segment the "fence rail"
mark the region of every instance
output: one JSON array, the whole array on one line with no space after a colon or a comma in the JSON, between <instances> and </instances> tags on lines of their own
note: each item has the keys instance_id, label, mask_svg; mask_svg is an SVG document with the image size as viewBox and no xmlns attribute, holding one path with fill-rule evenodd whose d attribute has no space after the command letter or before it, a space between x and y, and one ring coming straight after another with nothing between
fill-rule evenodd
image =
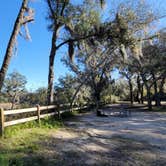
<instances>
[{"instance_id":1,"label":"fence rail","mask_svg":"<svg viewBox=\"0 0 166 166\"><path fill-rule=\"evenodd\" d=\"M60 114L70 111L69 109L61 110L58 109L55 105L45 106L41 106L37 105L36 107L30 108L21 109L7 110L2 110L4 109L0 108L0 135L1 137L4 133L5 127L14 125L31 121L35 120L39 120L37 121L40 122L40 119L43 118L54 115L58 115L60 118ZM36 115L30 117L18 119L17 120L5 121L5 116L12 115L20 114L25 113L30 113L32 112L36 112ZM75 110L76 110L88 108L85 106L83 107L78 107L72 109ZM52 112L40 114L43 112L41 111L52 110Z\"/></svg>"}]
</instances>

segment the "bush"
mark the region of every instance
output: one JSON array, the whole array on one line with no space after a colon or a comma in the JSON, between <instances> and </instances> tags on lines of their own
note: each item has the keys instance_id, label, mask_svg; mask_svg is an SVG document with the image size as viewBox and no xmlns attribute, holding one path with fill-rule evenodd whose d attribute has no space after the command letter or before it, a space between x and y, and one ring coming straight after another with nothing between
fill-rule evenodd
<instances>
[{"instance_id":1,"label":"bush","mask_svg":"<svg viewBox=\"0 0 166 166\"><path fill-rule=\"evenodd\" d=\"M111 103L116 103L120 100L118 96L112 95L111 98Z\"/></svg>"},{"instance_id":2,"label":"bush","mask_svg":"<svg viewBox=\"0 0 166 166\"><path fill-rule=\"evenodd\" d=\"M118 100L119 102L119 97L114 95L105 95L103 96L102 97L101 102L105 103L106 104L113 103L117 103Z\"/></svg>"}]
</instances>

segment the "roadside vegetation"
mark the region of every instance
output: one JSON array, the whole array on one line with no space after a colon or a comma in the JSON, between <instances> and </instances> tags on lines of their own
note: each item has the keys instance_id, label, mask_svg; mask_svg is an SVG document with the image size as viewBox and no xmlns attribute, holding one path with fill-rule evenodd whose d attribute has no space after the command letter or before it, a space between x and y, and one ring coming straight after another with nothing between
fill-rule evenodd
<instances>
[{"instance_id":1,"label":"roadside vegetation","mask_svg":"<svg viewBox=\"0 0 166 166\"><path fill-rule=\"evenodd\" d=\"M64 126L62 121L59 120L54 118L48 118L41 120L41 121L40 125L38 122L34 121L25 123L26 124L21 124L14 126L9 127L5 129L5 133L3 137L3 138L0 139L0 150L1 148L0 155L0 165L6 166L11 165L15 165L19 166L24 165L22 160L21 159L29 154L33 155L33 153L42 152L42 147L39 143L40 141L45 140L46 140L51 133L55 133L56 131Z\"/></svg>"}]
</instances>

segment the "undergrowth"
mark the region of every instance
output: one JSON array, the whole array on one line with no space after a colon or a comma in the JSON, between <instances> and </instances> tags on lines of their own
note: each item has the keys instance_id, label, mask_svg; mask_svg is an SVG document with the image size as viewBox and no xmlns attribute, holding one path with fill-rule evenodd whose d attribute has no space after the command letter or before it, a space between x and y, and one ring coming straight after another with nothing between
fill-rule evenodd
<instances>
[{"instance_id":1,"label":"undergrowth","mask_svg":"<svg viewBox=\"0 0 166 166\"><path fill-rule=\"evenodd\" d=\"M40 125L37 121L33 121L22 124L17 125L5 128L5 132L3 137L1 138L0 139L0 166L20 166L24 165L22 159L23 161L23 158L30 154L38 153L38 152L42 151L42 148L40 144L40 141L47 141L48 138L50 133L54 132L58 129L62 127L63 127L63 122L60 120L53 118L45 118L40 121Z\"/></svg>"},{"instance_id":2,"label":"undergrowth","mask_svg":"<svg viewBox=\"0 0 166 166\"><path fill-rule=\"evenodd\" d=\"M71 112L63 112L65 113L61 114L61 118L64 119L72 118L73 117L79 113L78 111L71 111L73 112L69 111Z\"/></svg>"},{"instance_id":3,"label":"undergrowth","mask_svg":"<svg viewBox=\"0 0 166 166\"><path fill-rule=\"evenodd\" d=\"M18 132L20 132L25 129L40 129L38 130L45 129L58 129L58 128L63 126L63 122L62 121L55 118L49 117L45 118L40 121L40 123L36 121L27 122L22 124L17 124L19 125L12 126L5 128L5 130L4 137L7 138L12 136L16 134L18 134Z\"/></svg>"}]
</instances>

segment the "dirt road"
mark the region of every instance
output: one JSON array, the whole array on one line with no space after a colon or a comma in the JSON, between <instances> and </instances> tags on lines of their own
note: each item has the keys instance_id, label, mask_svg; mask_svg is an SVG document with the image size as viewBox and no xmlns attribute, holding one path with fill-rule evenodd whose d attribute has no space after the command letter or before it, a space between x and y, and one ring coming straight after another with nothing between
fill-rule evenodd
<instances>
[{"instance_id":1,"label":"dirt road","mask_svg":"<svg viewBox=\"0 0 166 166\"><path fill-rule=\"evenodd\" d=\"M95 113L90 113L79 115L65 122L66 129L62 129L55 133L51 133L51 135L47 142L46 141L44 145L42 141L42 145L46 148L44 152L47 159L51 161L56 158L53 165L65 165L69 166L90 165L96 165L103 166L101 165L130 166L158 166L162 166L166 165L166 113L156 113L134 112L131 117L119 118L121 117L96 117Z\"/></svg>"}]
</instances>

